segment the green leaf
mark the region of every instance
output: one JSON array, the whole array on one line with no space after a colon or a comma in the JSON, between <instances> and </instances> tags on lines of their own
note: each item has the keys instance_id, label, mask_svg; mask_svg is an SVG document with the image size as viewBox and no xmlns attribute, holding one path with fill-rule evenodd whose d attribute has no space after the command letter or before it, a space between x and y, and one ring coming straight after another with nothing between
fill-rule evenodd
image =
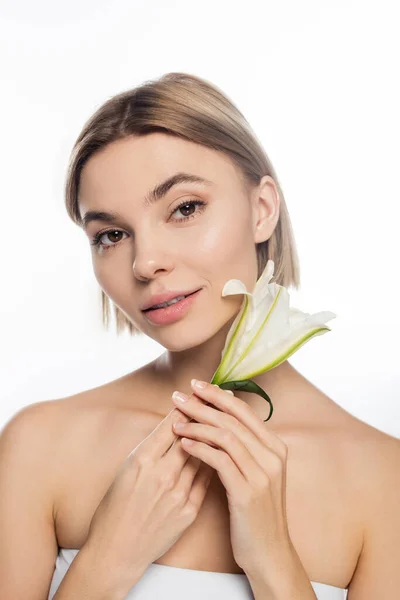
<instances>
[{"instance_id":1,"label":"green leaf","mask_svg":"<svg viewBox=\"0 0 400 600\"><path fill-rule=\"evenodd\" d=\"M264 422L268 421L271 417L273 413L273 406L271 401L267 393L259 386L255 382L251 380L240 380L236 381L230 381L218 384L221 389L243 391L251 393L255 393L259 395L265 399L269 403L270 407L270 412L268 417L264 421Z\"/></svg>"}]
</instances>

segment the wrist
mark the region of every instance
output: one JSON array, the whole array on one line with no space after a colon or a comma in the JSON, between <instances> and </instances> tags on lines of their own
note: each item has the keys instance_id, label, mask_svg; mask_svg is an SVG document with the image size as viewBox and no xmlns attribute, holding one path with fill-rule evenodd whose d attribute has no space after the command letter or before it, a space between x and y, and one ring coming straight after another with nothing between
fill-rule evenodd
<instances>
[{"instance_id":1,"label":"wrist","mask_svg":"<svg viewBox=\"0 0 400 600\"><path fill-rule=\"evenodd\" d=\"M294 547L290 541L289 545L281 549L264 561L263 568L260 567L249 574L246 573L256 599L266 597L276 600L283 598L291 598L304 597L300 594L308 594L312 588L308 576Z\"/></svg>"},{"instance_id":2,"label":"wrist","mask_svg":"<svg viewBox=\"0 0 400 600\"><path fill-rule=\"evenodd\" d=\"M265 588L270 591L271 598L275 598L275 594L281 589L283 584L293 578L293 572L297 570L296 555L298 559L298 556L291 543L285 544L270 550L267 554L259 555L250 568L245 570L247 578L256 586Z\"/></svg>"},{"instance_id":3,"label":"wrist","mask_svg":"<svg viewBox=\"0 0 400 600\"><path fill-rule=\"evenodd\" d=\"M124 600L131 589L140 579L143 575L146 569L132 564L129 569L125 568L120 564L112 560L98 549L86 543L79 552L81 567L84 572L92 574L92 578L98 582L99 600Z\"/></svg>"}]
</instances>

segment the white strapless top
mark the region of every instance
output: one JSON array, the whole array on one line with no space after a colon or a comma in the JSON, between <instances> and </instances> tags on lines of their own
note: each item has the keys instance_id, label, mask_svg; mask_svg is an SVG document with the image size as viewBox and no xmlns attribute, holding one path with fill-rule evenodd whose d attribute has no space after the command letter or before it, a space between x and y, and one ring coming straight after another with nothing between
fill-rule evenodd
<instances>
[{"instance_id":1,"label":"white strapless top","mask_svg":"<svg viewBox=\"0 0 400 600\"><path fill-rule=\"evenodd\" d=\"M232 600L254 600L254 596L246 574L236 574L194 570L151 563L141 578L130 590L124 600L152 600L160 594L166 600L205 600L221 600L225 598ZM78 549L72 549L60 548L49 592L48 600L52 600L61 582L73 560L79 551ZM347 596L347 590L319 582L310 582L313 588L318 600L344 600Z\"/></svg>"}]
</instances>

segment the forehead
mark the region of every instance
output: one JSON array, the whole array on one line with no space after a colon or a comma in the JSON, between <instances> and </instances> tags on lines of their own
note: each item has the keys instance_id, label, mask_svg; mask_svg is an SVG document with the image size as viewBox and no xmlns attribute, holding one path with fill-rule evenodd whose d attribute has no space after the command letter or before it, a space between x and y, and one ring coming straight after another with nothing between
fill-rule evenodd
<instances>
[{"instance_id":1,"label":"forehead","mask_svg":"<svg viewBox=\"0 0 400 600\"><path fill-rule=\"evenodd\" d=\"M133 200L133 195L138 199L143 199L151 188L172 174L178 172L189 172L214 182L216 186L237 185L239 170L227 155L207 147L172 135L157 132L141 136L134 136L113 142L94 154L83 167L80 179L79 200L81 205L86 205L123 198L128 194Z\"/></svg>"}]
</instances>

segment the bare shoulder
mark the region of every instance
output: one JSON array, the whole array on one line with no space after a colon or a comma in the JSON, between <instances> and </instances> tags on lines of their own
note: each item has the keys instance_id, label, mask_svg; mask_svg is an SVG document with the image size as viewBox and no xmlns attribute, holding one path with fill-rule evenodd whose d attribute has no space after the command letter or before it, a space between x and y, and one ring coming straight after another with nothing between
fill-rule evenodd
<instances>
[{"instance_id":1,"label":"bare shoulder","mask_svg":"<svg viewBox=\"0 0 400 600\"><path fill-rule=\"evenodd\" d=\"M349 417L343 421L343 426L341 434L342 446L352 467L355 469L354 476L357 472L368 485L375 487L379 480L382 484L385 477L390 477L394 475L394 470L400 471L399 455L400 453L400 440L397 438L347 413Z\"/></svg>"},{"instance_id":2,"label":"bare shoulder","mask_svg":"<svg viewBox=\"0 0 400 600\"><path fill-rule=\"evenodd\" d=\"M363 501L368 510L367 514L371 517L371 512L374 512L379 505L383 506L382 502L385 496L388 502L392 499L397 501L399 507L400 505L400 440L392 435L377 429L365 423L363 428L364 434L360 439L361 443L358 449L354 454L355 463L363 480L363 487L367 494Z\"/></svg>"},{"instance_id":3,"label":"bare shoulder","mask_svg":"<svg viewBox=\"0 0 400 600\"><path fill-rule=\"evenodd\" d=\"M375 488L378 482L383 483L385 478L389 478L395 474L396 469L400 472L399 454L400 450L400 440L393 436L365 422L341 408L337 407L336 415L330 419L329 428L331 435L331 443L344 461L348 464L352 477L369 488Z\"/></svg>"},{"instance_id":4,"label":"bare shoulder","mask_svg":"<svg viewBox=\"0 0 400 600\"><path fill-rule=\"evenodd\" d=\"M342 436L343 457L347 458L348 472L351 476L351 485L354 491L351 513L362 525L362 544L355 569L349 587L349 597L368 599L380 597L397 598L400 582L400 573L398 567L400 559L399 541L400 537L400 440L393 436L355 418L350 418Z\"/></svg>"},{"instance_id":5,"label":"bare shoulder","mask_svg":"<svg viewBox=\"0 0 400 600\"><path fill-rule=\"evenodd\" d=\"M93 461L95 456L99 456L100 452L110 456L118 456L118 451L123 452L126 447L130 447L135 436L147 431L158 417L150 411L142 411L138 405L138 398L143 388L141 369L137 370L112 381L100 385L54 401L53 418L53 425L57 430L57 444L59 451L59 455L63 457L64 473L70 468L73 473L74 465L78 465L84 461Z\"/></svg>"},{"instance_id":6,"label":"bare shoulder","mask_svg":"<svg viewBox=\"0 0 400 600\"><path fill-rule=\"evenodd\" d=\"M16 411L6 422L3 426L0 431L3 440L7 439L17 444L23 440L32 448L40 452L42 448L48 450L47 442L55 438L56 432L57 417L60 412L60 403L56 400L47 400L32 403L25 406Z\"/></svg>"},{"instance_id":7,"label":"bare shoulder","mask_svg":"<svg viewBox=\"0 0 400 600\"><path fill-rule=\"evenodd\" d=\"M18 453L24 453L28 452L32 461L41 461L43 477L52 473L51 466L56 464L59 457L63 438L66 432L66 417L69 412L69 406L60 399L54 399L35 402L27 405L16 411L3 426L0 431L1 438L3 442L2 446Z\"/></svg>"},{"instance_id":8,"label":"bare shoulder","mask_svg":"<svg viewBox=\"0 0 400 600\"><path fill-rule=\"evenodd\" d=\"M3 477L8 470L19 473L21 477L12 482L20 494L25 493L28 489L36 490L31 494L41 498L45 517L48 523L52 523L54 514L54 491L57 479L58 446L57 441L57 436L62 427L62 421L59 402L50 400L32 403L21 408L12 415L1 428L0 435L0 463Z\"/></svg>"},{"instance_id":9,"label":"bare shoulder","mask_svg":"<svg viewBox=\"0 0 400 600\"><path fill-rule=\"evenodd\" d=\"M125 432L131 423L140 421L133 408L134 402L129 403L129 395L132 396L135 388L135 371L114 381L65 397L35 402L20 408L3 426L0 430L3 446L9 448L15 447L23 453L29 447L32 460L41 461L43 478L43 484L47 480L57 486L59 482L56 474L62 472L60 465L65 466L70 457L92 447L96 440L101 439L107 446L107 439L113 442L112 432Z\"/></svg>"},{"instance_id":10,"label":"bare shoulder","mask_svg":"<svg viewBox=\"0 0 400 600\"><path fill-rule=\"evenodd\" d=\"M379 520L392 519L394 515L389 506L400 506L400 440L344 411L337 424L338 432L336 439L339 443L336 448L351 480L351 484L355 492L356 509L364 525L364 539L373 528L377 517L377 512L381 512ZM384 510L385 505L388 510Z\"/></svg>"}]
</instances>

